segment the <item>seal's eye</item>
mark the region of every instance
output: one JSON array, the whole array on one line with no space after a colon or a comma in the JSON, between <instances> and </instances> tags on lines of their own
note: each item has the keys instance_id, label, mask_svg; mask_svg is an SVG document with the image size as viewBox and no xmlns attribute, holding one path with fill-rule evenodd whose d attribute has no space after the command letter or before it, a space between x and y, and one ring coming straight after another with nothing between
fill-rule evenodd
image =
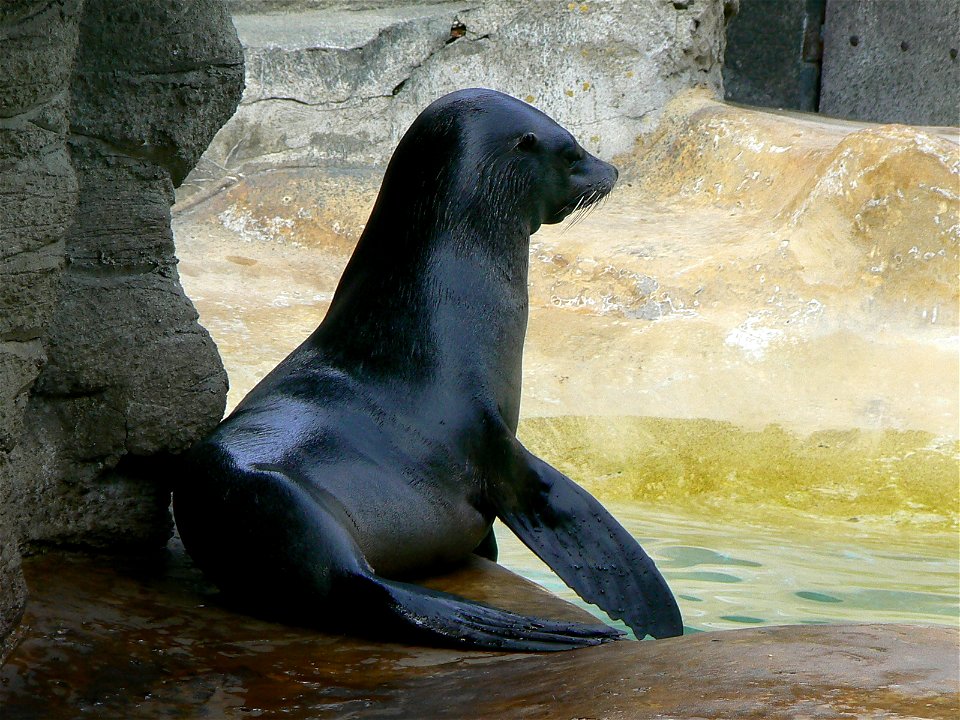
<instances>
[{"instance_id":1,"label":"seal's eye","mask_svg":"<svg viewBox=\"0 0 960 720\"><path fill-rule=\"evenodd\" d=\"M581 147L576 147L576 148L564 154L564 156L568 163L571 169L579 162L585 158L585 154Z\"/></svg>"},{"instance_id":2,"label":"seal's eye","mask_svg":"<svg viewBox=\"0 0 960 720\"><path fill-rule=\"evenodd\" d=\"M528 151L532 150L538 145L538 138L536 134L532 132L529 132L522 135L517 142L517 149Z\"/></svg>"}]
</instances>

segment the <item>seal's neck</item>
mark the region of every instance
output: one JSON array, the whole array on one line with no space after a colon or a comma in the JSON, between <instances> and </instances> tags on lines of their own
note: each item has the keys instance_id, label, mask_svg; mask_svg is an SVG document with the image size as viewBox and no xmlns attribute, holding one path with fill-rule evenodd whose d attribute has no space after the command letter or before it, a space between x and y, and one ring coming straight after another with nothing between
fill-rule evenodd
<instances>
[{"instance_id":1,"label":"seal's neck","mask_svg":"<svg viewBox=\"0 0 960 720\"><path fill-rule=\"evenodd\" d=\"M499 412L507 424L515 430L519 413L522 354L528 316L528 294L527 289L529 236L521 233L507 243L492 245L488 234L439 248L430 271L430 283L444 292L432 318L433 337L438 346L441 372L465 389L469 387L488 404L486 410Z\"/></svg>"},{"instance_id":2,"label":"seal's neck","mask_svg":"<svg viewBox=\"0 0 960 720\"><path fill-rule=\"evenodd\" d=\"M309 342L330 362L350 371L410 386L413 393L421 387L454 384L461 391L447 395L494 404L508 424L515 428L519 409L522 350L528 312L527 285L529 233L520 222L501 222L462 215L459 222L428 227L409 217L392 223L390 217L372 216L342 277L325 320Z\"/></svg>"}]
</instances>

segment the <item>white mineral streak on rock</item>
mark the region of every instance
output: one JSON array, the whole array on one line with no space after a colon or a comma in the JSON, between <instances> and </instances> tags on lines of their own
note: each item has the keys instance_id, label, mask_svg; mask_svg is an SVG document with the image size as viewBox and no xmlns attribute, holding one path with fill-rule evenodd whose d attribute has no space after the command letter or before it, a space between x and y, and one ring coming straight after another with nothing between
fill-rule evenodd
<instances>
[{"instance_id":1,"label":"white mineral streak on rock","mask_svg":"<svg viewBox=\"0 0 960 720\"><path fill-rule=\"evenodd\" d=\"M283 231L294 227L294 219L276 216L272 217L256 217L248 210L240 209L236 205L232 205L217 216L224 227L235 233L246 242L275 242L284 243L288 234Z\"/></svg>"},{"instance_id":2,"label":"white mineral streak on rock","mask_svg":"<svg viewBox=\"0 0 960 720\"><path fill-rule=\"evenodd\" d=\"M724 340L726 345L741 349L748 358L755 360L762 360L770 344L784 337L784 331L759 325L770 314L761 312L750 316L742 323L727 334Z\"/></svg>"}]
</instances>

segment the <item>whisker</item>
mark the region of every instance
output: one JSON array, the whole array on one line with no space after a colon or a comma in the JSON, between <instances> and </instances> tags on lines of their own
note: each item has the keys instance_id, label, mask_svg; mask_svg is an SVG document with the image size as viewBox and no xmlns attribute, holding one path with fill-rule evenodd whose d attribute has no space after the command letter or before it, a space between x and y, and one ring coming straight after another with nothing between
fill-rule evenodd
<instances>
[{"instance_id":1,"label":"whisker","mask_svg":"<svg viewBox=\"0 0 960 720\"><path fill-rule=\"evenodd\" d=\"M609 191L604 192L602 189L594 187L584 194L578 199L576 204L566 217L560 232L564 233L581 222L598 207L603 205L609 196Z\"/></svg>"},{"instance_id":2,"label":"whisker","mask_svg":"<svg viewBox=\"0 0 960 720\"><path fill-rule=\"evenodd\" d=\"M589 211L589 206L583 208L574 215L567 229L572 228L579 224L583 218Z\"/></svg>"},{"instance_id":3,"label":"whisker","mask_svg":"<svg viewBox=\"0 0 960 720\"><path fill-rule=\"evenodd\" d=\"M573 227L583 221L584 218L591 213L596 206L596 201L601 198L601 193L595 189L585 196L584 203L578 203L578 209L572 214L573 218L568 228Z\"/></svg>"},{"instance_id":4,"label":"whisker","mask_svg":"<svg viewBox=\"0 0 960 720\"><path fill-rule=\"evenodd\" d=\"M579 224L592 212L593 206L588 206L582 210L571 224L571 228Z\"/></svg>"},{"instance_id":5,"label":"whisker","mask_svg":"<svg viewBox=\"0 0 960 720\"><path fill-rule=\"evenodd\" d=\"M568 229L573 227L578 223L580 218L587 207L586 202L586 196L583 197L569 217Z\"/></svg>"},{"instance_id":6,"label":"whisker","mask_svg":"<svg viewBox=\"0 0 960 720\"><path fill-rule=\"evenodd\" d=\"M577 214L582 208L586 200L586 196L581 196L578 200L573 210L569 213L561 230L561 234L566 232L571 227L575 224L575 219Z\"/></svg>"}]
</instances>

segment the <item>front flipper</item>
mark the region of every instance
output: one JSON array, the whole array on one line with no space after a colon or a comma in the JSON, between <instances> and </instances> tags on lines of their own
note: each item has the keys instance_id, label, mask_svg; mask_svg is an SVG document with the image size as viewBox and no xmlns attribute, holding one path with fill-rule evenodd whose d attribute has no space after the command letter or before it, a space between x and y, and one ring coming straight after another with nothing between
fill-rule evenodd
<instances>
[{"instance_id":1,"label":"front flipper","mask_svg":"<svg viewBox=\"0 0 960 720\"><path fill-rule=\"evenodd\" d=\"M174 494L175 515L185 545L197 564L240 606L274 619L350 631L380 639L387 638L466 648L517 651L554 651L593 646L616 639L622 633L599 622L584 623L524 616L464 598L377 576L365 558L353 534L353 520L335 496L291 470L264 462L242 468L224 463L224 455L210 450L195 459Z\"/></svg>"},{"instance_id":2,"label":"front flipper","mask_svg":"<svg viewBox=\"0 0 960 720\"><path fill-rule=\"evenodd\" d=\"M596 499L550 465L530 453L514 438L510 436L508 450L493 490L493 498L498 515L513 532L585 600L597 605L615 619L623 619L641 639L648 634L660 638L680 635L684 631L679 608L666 582L650 558L636 541Z\"/></svg>"}]
</instances>

